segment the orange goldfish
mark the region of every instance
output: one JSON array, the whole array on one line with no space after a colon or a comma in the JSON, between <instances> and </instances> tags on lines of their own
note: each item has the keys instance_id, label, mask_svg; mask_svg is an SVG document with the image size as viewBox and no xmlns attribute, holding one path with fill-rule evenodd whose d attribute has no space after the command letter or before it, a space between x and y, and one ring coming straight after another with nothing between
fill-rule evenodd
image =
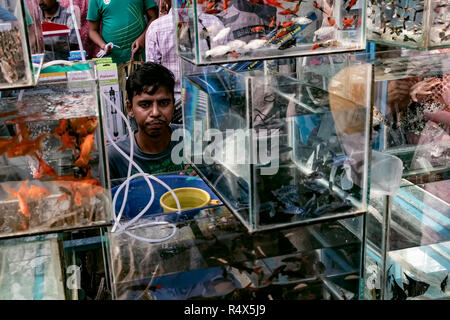
<instances>
[{"instance_id":1,"label":"orange goldfish","mask_svg":"<svg viewBox=\"0 0 450 320\"><path fill-rule=\"evenodd\" d=\"M2 186L10 193L10 197L6 200L10 200L16 197L19 201L19 210L25 217L30 217L30 213L29 208L26 202L28 199L36 201L42 200L41 199L50 195L50 191L48 189L32 185L29 188L27 185L28 181L24 180L21 185L17 191L11 188L6 185Z\"/></svg>"},{"instance_id":2,"label":"orange goldfish","mask_svg":"<svg viewBox=\"0 0 450 320\"><path fill-rule=\"evenodd\" d=\"M286 22L281 25L283 28L287 28L293 25L295 23L291 21L290 22Z\"/></svg>"},{"instance_id":3,"label":"orange goldfish","mask_svg":"<svg viewBox=\"0 0 450 320\"><path fill-rule=\"evenodd\" d=\"M79 158L74 162L74 166L82 167L86 167L88 164L90 158L90 154L92 150L94 145L95 139L93 134L89 134L84 140L81 145L80 148L81 149Z\"/></svg>"},{"instance_id":4,"label":"orange goldfish","mask_svg":"<svg viewBox=\"0 0 450 320\"><path fill-rule=\"evenodd\" d=\"M275 37L276 39L284 36L289 32L287 30L283 30L279 32Z\"/></svg>"},{"instance_id":5,"label":"orange goldfish","mask_svg":"<svg viewBox=\"0 0 450 320\"><path fill-rule=\"evenodd\" d=\"M250 29L252 30L250 31L255 32L260 32L265 30L264 26L257 26Z\"/></svg>"},{"instance_id":6,"label":"orange goldfish","mask_svg":"<svg viewBox=\"0 0 450 320\"><path fill-rule=\"evenodd\" d=\"M12 147L14 146L18 138L18 134L10 139L0 139L0 155L6 152Z\"/></svg>"},{"instance_id":7,"label":"orange goldfish","mask_svg":"<svg viewBox=\"0 0 450 320\"><path fill-rule=\"evenodd\" d=\"M321 11L325 14L326 14L326 13L322 7L317 3L318 2L314 0L313 2L313 6Z\"/></svg>"},{"instance_id":8,"label":"orange goldfish","mask_svg":"<svg viewBox=\"0 0 450 320\"><path fill-rule=\"evenodd\" d=\"M50 165L46 163L43 159L38 156L37 153L34 153L34 157L38 160L39 164L38 168L36 172L34 172L33 176L35 179L39 179L44 177L47 176L54 176L58 175L56 173Z\"/></svg>"},{"instance_id":9,"label":"orange goldfish","mask_svg":"<svg viewBox=\"0 0 450 320\"><path fill-rule=\"evenodd\" d=\"M276 0L263 0L263 2L269 5L276 7L282 8L282 4Z\"/></svg>"},{"instance_id":10,"label":"orange goldfish","mask_svg":"<svg viewBox=\"0 0 450 320\"><path fill-rule=\"evenodd\" d=\"M344 18L342 21L344 28L344 29L347 28L351 27L354 21L355 21L355 17L354 17L350 19Z\"/></svg>"},{"instance_id":11,"label":"orange goldfish","mask_svg":"<svg viewBox=\"0 0 450 320\"><path fill-rule=\"evenodd\" d=\"M19 207L19 212L21 212L25 217L29 218L30 216L30 210L23 196L17 191L5 185L4 184L4 189L10 193L10 198L7 199L10 200L14 198L16 198L18 199Z\"/></svg>"},{"instance_id":12,"label":"orange goldfish","mask_svg":"<svg viewBox=\"0 0 450 320\"><path fill-rule=\"evenodd\" d=\"M61 136L61 147L57 149L59 150L57 151L63 151L66 149L71 149L75 152L76 152L75 143L75 137L71 136L68 131L65 131Z\"/></svg>"},{"instance_id":13,"label":"orange goldfish","mask_svg":"<svg viewBox=\"0 0 450 320\"><path fill-rule=\"evenodd\" d=\"M269 25L269 28L271 28L275 27L276 20L275 17L272 17L271 21Z\"/></svg>"},{"instance_id":14,"label":"orange goldfish","mask_svg":"<svg viewBox=\"0 0 450 320\"><path fill-rule=\"evenodd\" d=\"M23 140L14 146L10 149L9 149L7 154L9 158L18 157L20 156L31 155L37 151L40 151L42 154L41 144L42 140L47 136L47 134L43 134L40 136L35 140Z\"/></svg>"},{"instance_id":15,"label":"orange goldfish","mask_svg":"<svg viewBox=\"0 0 450 320\"><path fill-rule=\"evenodd\" d=\"M31 141L30 140L29 135L29 131L27 126L26 123L22 122L21 122L19 123L18 124L19 130L19 134L20 134L23 140Z\"/></svg>"},{"instance_id":16,"label":"orange goldfish","mask_svg":"<svg viewBox=\"0 0 450 320\"><path fill-rule=\"evenodd\" d=\"M356 4L358 0L350 0L350 1L346 9L348 11Z\"/></svg>"},{"instance_id":17,"label":"orange goldfish","mask_svg":"<svg viewBox=\"0 0 450 320\"><path fill-rule=\"evenodd\" d=\"M210 1L206 7L207 10L212 9L212 7L217 3L215 1L211 1L211 3Z\"/></svg>"},{"instance_id":18,"label":"orange goldfish","mask_svg":"<svg viewBox=\"0 0 450 320\"><path fill-rule=\"evenodd\" d=\"M78 118L70 119L69 121L70 125L74 132L80 136L85 136L89 134L94 132L98 124L98 119L95 117L80 117L82 118Z\"/></svg>"},{"instance_id":19,"label":"orange goldfish","mask_svg":"<svg viewBox=\"0 0 450 320\"><path fill-rule=\"evenodd\" d=\"M66 119L60 119L59 122L59 126L54 130L53 135L60 136L62 136L66 131L68 127L68 120Z\"/></svg>"},{"instance_id":20,"label":"orange goldfish","mask_svg":"<svg viewBox=\"0 0 450 320\"><path fill-rule=\"evenodd\" d=\"M326 18L328 19L328 22L330 26L334 26L335 24L335 20L331 17Z\"/></svg>"}]
</instances>

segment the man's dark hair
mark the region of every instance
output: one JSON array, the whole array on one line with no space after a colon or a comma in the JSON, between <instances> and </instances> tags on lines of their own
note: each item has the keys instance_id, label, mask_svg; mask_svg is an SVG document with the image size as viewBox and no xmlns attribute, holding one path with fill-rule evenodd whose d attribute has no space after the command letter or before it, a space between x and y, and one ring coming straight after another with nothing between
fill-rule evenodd
<instances>
[{"instance_id":1,"label":"man's dark hair","mask_svg":"<svg viewBox=\"0 0 450 320\"><path fill-rule=\"evenodd\" d=\"M129 76L126 82L126 87L127 97L130 102L131 103L134 96L142 93L145 88L149 88L149 93L153 95L160 87L165 87L174 95L175 78L173 73L168 69L162 65L152 62L146 62L141 65L133 72Z\"/></svg>"}]
</instances>

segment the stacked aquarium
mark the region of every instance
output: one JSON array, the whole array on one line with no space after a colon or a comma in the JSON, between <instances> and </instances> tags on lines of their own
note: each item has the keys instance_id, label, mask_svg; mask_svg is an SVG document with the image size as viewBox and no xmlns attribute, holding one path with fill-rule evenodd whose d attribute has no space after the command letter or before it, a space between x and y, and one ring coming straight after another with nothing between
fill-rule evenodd
<instances>
[{"instance_id":1,"label":"stacked aquarium","mask_svg":"<svg viewBox=\"0 0 450 320\"><path fill-rule=\"evenodd\" d=\"M112 287L113 298L123 300L278 300L332 300L357 299L359 294L361 263L362 256L360 235L362 231L363 215L309 226L293 226L287 228L249 234L240 221L224 205L211 209L203 209L191 219L174 221L177 232L171 237L173 229L168 225L150 225L152 218L144 218L126 232L109 233L108 242L110 246ZM158 243L157 239L171 238ZM260 309L257 314L264 314L264 310Z\"/></svg>"},{"instance_id":2,"label":"stacked aquarium","mask_svg":"<svg viewBox=\"0 0 450 320\"><path fill-rule=\"evenodd\" d=\"M83 63L52 66L43 69L38 84L30 88L22 89L19 81L14 83L21 89L10 88L1 92L0 105L0 239L0 288L0 298L5 299L110 299L110 282L105 237L106 227L111 221L109 181L102 123L102 112L99 101L97 77L94 63Z\"/></svg>"},{"instance_id":3,"label":"stacked aquarium","mask_svg":"<svg viewBox=\"0 0 450 320\"><path fill-rule=\"evenodd\" d=\"M446 47L450 46L450 2L446 0L370 0L367 6L367 39L379 43L395 46L423 49Z\"/></svg>"},{"instance_id":4,"label":"stacked aquarium","mask_svg":"<svg viewBox=\"0 0 450 320\"><path fill-rule=\"evenodd\" d=\"M187 62L182 63L185 142L184 155L200 175L251 232L277 228L294 224L309 224L362 214L366 210L367 196L367 179L369 156L372 66L359 60L352 54L338 54L309 58L290 59L288 63L273 60L265 61L262 68L245 71L233 71L227 66L212 66L197 69ZM290 67L290 72L282 70Z\"/></svg>"},{"instance_id":5,"label":"stacked aquarium","mask_svg":"<svg viewBox=\"0 0 450 320\"><path fill-rule=\"evenodd\" d=\"M109 184L97 84L94 69L87 63L64 68L67 79L42 81L33 88L5 94L0 101L0 122L2 126L0 178L2 214L0 224L0 237L6 237L104 225L110 222L109 197Z\"/></svg>"},{"instance_id":6,"label":"stacked aquarium","mask_svg":"<svg viewBox=\"0 0 450 320\"><path fill-rule=\"evenodd\" d=\"M9 1L0 1L0 90L11 89L21 87L28 87L37 83L38 76L43 59L43 43L42 28L37 3L31 1L15 0Z\"/></svg>"},{"instance_id":7,"label":"stacked aquarium","mask_svg":"<svg viewBox=\"0 0 450 320\"><path fill-rule=\"evenodd\" d=\"M367 208L368 176L370 149L372 65L349 52L365 49L365 26L366 2L361 0L341 1L271 1L226 0L222 1L179 1L174 4L174 19L181 70L184 136L183 156L224 203L238 229L228 235L210 234L204 247L198 246L199 259L183 269L179 264L160 272L178 275L214 267L233 270L233 285L206 281L206 293L194 296L200 299L210 296L225 299L356 299L360 297L360 286L364 216ZM213 288L229 288L228 292L209 294ZM163 297L153 290L147 297L159 299ZM119 276L121 284L134 285L130 280ZM180 257L188 251L174 251L175 257ZM127 296L127 290L118 290L117 295ZM146 279L148 285L154 289L153 282ZM157 267L166 266L164 259ZM218 219L218 225L228 220ZM217 230L215 225L206 230Z\"/></svg>"},{"instance_id":8,"label":"stacked aquarium","mask_svg":"<svg viewBox=\"0 0 450 320\"><path fill-rule=\"evenodd\" d=\"M365 260L365 298L370 299L398 300L415 299L448 299L450 293L447 285L450 266L450 234L449 230L450 202L450 134L449 130L450 76L450 54L423 52L413 56L402 56L400 50L375 54L374 110L373 121L374 126L370 204L367 216L367 244ZM380 174L396 186L391 189L380 189L372 180L379 181ZM390 171L391 167L398 168Z\"/></svg>"},{"instance_id":9,"label":"stacked aquarium","mask_svg":"<svg viewBox=\"0 0 450 320\"><path fill-rule=\"evenodd\" d=\"M174 17L177 35L179 56L197 65L264 59L271 59L290 56L309 55L365 49L365 24L366 0L316 0L312 1L296 0L259 0L251 1L243 0L205 1L189 1L181 0L174 3Z\"/></svg>"}]
</instances>

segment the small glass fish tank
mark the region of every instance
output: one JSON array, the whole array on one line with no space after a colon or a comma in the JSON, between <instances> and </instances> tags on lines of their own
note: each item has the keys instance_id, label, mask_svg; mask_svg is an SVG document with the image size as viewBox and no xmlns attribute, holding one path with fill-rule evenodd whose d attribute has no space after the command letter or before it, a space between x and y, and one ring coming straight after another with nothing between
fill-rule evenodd
<instances>
[{"instance_id":1,"label":"small glass fish tank","mask_svg":"<svg viewBox=\"0 0 450 320\"><path fill-rule=\"evenodd\" d=\"M108 240L111 257L112 290L114 299L123 300L303 300L359 300L361 272L363 216L344 218L338 221L324 222L309 226L293 226L283 229L268 230L250 235L247 230L224 205L211 209L203 209L191 219L175 222L176 232L170 239L160 243L143 241L142 239L159 239L170 235L172 230L166 226L148 224L149 217L142 219L127 233L108 233ZM259 310L258 314L264 314L264 310Z\"/></svg>"},{"instance_id":2,"label":"small glass fish tank","mask_svg":"<svg viewBox=\"0 0 450 320\"><path fill-rule=\"evenodd\" d=\"M322 55L313 59L301 58L284 61L274 60L259 62L238 63L230 66L195 67L187 62L182 62L182 90L184 134L184 157L246 227L252 232L281 227L293 224L302 224L363 214L366 208L370 117L372 79L372 66L357 59L355 54Z\"/></svg>"},{"instance_id":3,"label":"small glass fish tank","mask_svg":"<svg viewBox=\"0 0 450 320\"><path fill-rule=\"evenodd\" d=\"M3 1L0 6L0 90L31 86L37 84L37 77L33 75L39 72L43 57L36 58L44 52L42 29L39 13L39 7L35 1L23 0L11 0L9 1ZM38 67L33 67L35 63Z\"/></svg>"},{"instance_id":4,"label":"small glass fish tank","mask_svg":"<svg viewBox=\"0 0 450 320\"><path fill-rule=\"evenodd\" d=\"M0 140L0 212L0 237L8 237L104 225L110 223L110 197L105 150L97 85L93 67L86 63L80 63L58 69L58 76L64 74L65 79L51 80L47 69L43 70L47 81L40 81L39 85L31 89L12 91L0 99L0 121L2 136Z\"/></svg>"},{"instance_id":5,"label":"small glass fish tank","mask_svg":"<svg viewBox=\"0 0 450 320\"><path fill-rule=\"evenodd\" d=\"M365 49L366 42L365 35L366 0L316 0L312 1L296 0L235 0L213 1L197 0L191 1L179 0L174 2L174 17L178 52L179 56L195 64L200 65L290 57L359 50Z\"/></svg>"},{"instance_id":6,"label":"small glass fish tank","mask_svg":"<svg viewBox=\"0 0 450 320\"><path fill-rule=\"evenodd\" d=\"M380 43L408 48L421 49L443 48L450 46L450 2L447 0L371 0L367 2L367 40Z\"/></svg>"},{"instance_id":7,"label":"small glass fish tank","mask_svg":"<svg viewBox=\"0 0 450 320\"><path fill-rule=\"evenodd\" d=\"M107 256L105 230L100 227L87 230L45 234L0 240L0 273L4 276L0 277L0 299L5 300L101 300L110 299L110 289L111 290Z\"/></svg>"},{"instance_id":8,"label":"small glass fish tank","mask_svg":"<svg viewBox=\"0 0 450 320\"><path fill-rule=\"evenodd\" d=\"M450 152L448 130L448 115L450 100L450 53L442 52L424 52L418 51L416 55L408 56L402 56L400 51L375 54L374 109L373 121L374 129L373 137L374 143L374 149L400 158L403 164L403 177L407 177L412 179L435 172L437 180L440 173L444 173L450 169Z\"/></svg>"},{"instance_id":9,"label":"small glass fish tank","mask_svg":"<svg viewBox=\"0 0 450 320\"><path fill-rule=\"evenodd\" d=\"M450 243L449 221L450 207L450 130L449 104L450 94L450 54L446 53L417 51L415 56L401 56L402 51L376 53L372 60L375 66L373 125L373 151L400 160L399 188L393 193L385 194L371 191L367 216L364 295L366 299L380 299L389 300L449 299L450 292L447 286L450 263L449 255ZM370 173L374 173L374 166Z\"/></svg>"}]
</instances>

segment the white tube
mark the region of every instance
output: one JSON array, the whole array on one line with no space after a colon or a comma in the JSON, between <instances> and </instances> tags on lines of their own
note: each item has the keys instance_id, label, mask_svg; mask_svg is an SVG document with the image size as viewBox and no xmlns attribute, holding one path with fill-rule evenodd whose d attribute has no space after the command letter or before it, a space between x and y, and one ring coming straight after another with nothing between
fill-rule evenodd
<instances>
[{"instance_id":1,"label":"white tube","mask_svg":"<svg viewBox=\"0 0 450 320\"><path fill-rule=\"evenodd\" d=\"M86 61L85 55L84 54L84 50L79 31L78 26L75 15L73 3L73 0L70 0L70 7L71 15L74 25L75 32L76 34L82 60L82 61Z\"/></svg>"}]
</instances>

